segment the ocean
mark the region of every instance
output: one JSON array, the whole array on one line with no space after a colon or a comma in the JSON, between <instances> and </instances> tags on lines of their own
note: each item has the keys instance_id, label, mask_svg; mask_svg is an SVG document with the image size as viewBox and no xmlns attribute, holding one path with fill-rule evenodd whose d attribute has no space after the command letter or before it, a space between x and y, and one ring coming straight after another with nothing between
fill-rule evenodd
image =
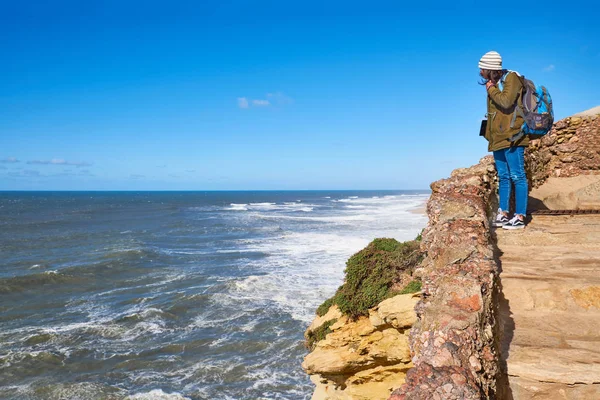
<instances>
[{"instance_id":1,"label":"ocean","mask_svg":"<svg viewBox=\"0 0 600 400\"><path fill-rule=\"evenodd\" d=\"M314 316L315 309L342 284L345 261L376 237L392 237L401 241L414 239L426 224L426 216L410 211L424 204L429 193L410 191L235 191L229 192L0 192L0 399L310 399L314 387L300 365L307 352L302 334Z\"/></svg>"}]
</instances>

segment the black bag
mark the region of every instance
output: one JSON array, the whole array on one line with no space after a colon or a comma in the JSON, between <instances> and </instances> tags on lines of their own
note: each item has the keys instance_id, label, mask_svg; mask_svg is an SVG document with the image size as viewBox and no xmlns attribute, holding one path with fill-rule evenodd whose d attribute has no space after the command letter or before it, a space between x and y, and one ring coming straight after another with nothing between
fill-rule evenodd
<instances>
[{"instance_id":1,"label":"black bag","mask_svg":"<svg viewBox=\"0 0 600 400\"><path fill-rule=\"evenodd\" d=\"M487 127L487 119L482 119L480 129L479 136L485 137L485 135Z\"/></svg>"}]
</instances>

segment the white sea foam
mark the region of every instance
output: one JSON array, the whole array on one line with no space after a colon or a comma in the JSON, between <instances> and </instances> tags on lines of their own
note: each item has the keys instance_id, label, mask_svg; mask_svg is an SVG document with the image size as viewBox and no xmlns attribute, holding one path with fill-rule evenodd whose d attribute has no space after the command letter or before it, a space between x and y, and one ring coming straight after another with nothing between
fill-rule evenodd
<instances>
[{"instance_id":1,"label":"white sea foam","mask_svg":"<svg viewBox=\"0 0 600 400\"><path fill-rule=\"evenodd\" d=\"M366 214L358 214L350 215L352 214L337 216L311 216L268 214L260 214L258 213L254 215L259 218L270 220L275 220L279 219L284 220L309 221L320 222L328 222L342 224L347 223L353 221L366 221L374 219L370 215Z\"/></svg>"},{"instance_id":2,"label":"white sea foam","mask_svg":"<svg viewBox=\"0 0 600 400\"><path fill-rule=\"evenodd\" d=\"M0 388L0 396L8 395L1 398L22 399L26 399L39 398L40 387L44 387L43 395L45 399L87 399L106 398L107 393L111 394L110 398L121 398L123 390L94 382L62 383L54 383L46 386L36 382L36 386L30 385L13 385Z\"/></svg>"},{"instance_id":3,"label":"white sea foam","mask_svg":"<svg viewBox=\"0 0 600 400\"><path fill-rule=\"evenodd\" d=\"M25 399L31 396L32 388L30 384L24 384L22 385L9 385L0 387L0 396L6 395L4 398L10 398ZM6 365L4 366L9 368L10 364Z\"/></svg>"},{"instance_id":4,"label":"white sea foam","mask_svg":"<svg viewBox=\"0 0 600 400\"><path fill-rule=\"evenodd\" d=\"M85 299L66 304L67 314L80 314L84 320L79 322L64 323L42 326L32 321L34 325L21 327L19 332L30 335L49 334L53 335L52 342L56 346L67 341L72 337L84 335L91 335L92 340L106 339L116 343L128 343L137 338L163 334L174 330L166 327L165 312L159 308L146 306L145 301L132 305L117 312L97 299L106 295L106 291ZM122 318L131 320L136 323L128 327L119 322ZM2 335L10 336L12 332L6 331ZM113 347L112 351L123 353L118 349ZM122 351L129 352L129 348L126 348ZM135 322L136 318L140 321Z\"/></svg>"},{"instance_id":5,"label":"white sea foam","mask_svg":"<svg viewBox=\"0 0 600 400\"><path fill-rule=\"evenodd\" d=\"M281 206L280 204L281 209L295 209L307 207L318 207L318 205L316 204L304 203L300 202L284 202Z\"/></svg>"},{"instance_id":6,"label":"white sea foam","mask_svg":"<svg viewBox=\"0 0 600 400\"><path fill-rule=\"evenodd\" d=\"M160 252L167 255L203 255L212 254L215 252L211 251L207 251L191 249L180 249L176 250L168 249L161 249Z\"/></svg>"},{"instance_id":7,"label":"white sea foam","mask_svg":"<svg viewBox=\"0 0 600 400\"><path fill-rule=\"evenodd\" d=\"M248 210L247 206L249 205L245 204L239 204L231 203L229 208L227 208L227 210L240 211L246 211Z\"/></svg>"},{"instance_id":8,"label":"white sea foam","mask_svg":"<svg viewBox=\"0 0 600 400\"><path fill-rule=\"evenodd\" d=\"M295 202L284 202L280 204L274 203L258 203L240 204L236 204L232 203L226 210L241 211L256 211L260 212L273 211L295 211L310 212L314 210L319 205L315 204L311 204L303 203L299 200Z\"/></svg>"},{"instance_id":9,"label":"white sea foam","mask_svg":"<svg viewBox=\"0 0 600 400\"><path fill-rule=\"evenodd\" d=\"M155 389L148 392L132 394L125 399L130 400L192 400L188 397L185 397L179 393L167 393L160 389Z\"/></svg>"},{"instance_id":10,"label":"white sea foam","mask_svg":"<svg viewBox=\"0 0 600 400\"><path fill-rule=\"evenodd\" d=\"M223 335L219 337L211 343L210 342L209 347L214 348L218 348L227 343L231 340L231 336L233 335Z\"/></svg>"},{"instance_id":11,"label":"white sea foam","mask_svg":"<svg viewBox=\"0 0 600 400\"><path fill-rule=\"evenodd\" d=\"M238 310L227 315L221 315L216 317L212 317L205 314L202 314L194 318L191 324L186 327L186 330L193 330L197 328L208 328L222 325L233 321L245 315L245 310ZM214 301L223 305L234 305L238 306L238 302L233 300L231 296L224 295L214 296Z\"/></svg>"}]
</instances>

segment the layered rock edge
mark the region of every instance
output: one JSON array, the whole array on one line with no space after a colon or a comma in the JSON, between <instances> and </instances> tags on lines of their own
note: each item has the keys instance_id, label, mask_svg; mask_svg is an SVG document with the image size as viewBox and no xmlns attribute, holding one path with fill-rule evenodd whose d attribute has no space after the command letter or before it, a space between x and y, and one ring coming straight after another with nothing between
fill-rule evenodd
<instances>
[{"instance_id":1,"label":"layered rock edge","mask_svg":"<svg viewBox=\"0 0 600 400\"><path fill-rule=\"evenodd\" d=\"M420 298L420 294L406 294L392 297L383 301L369 311L369 315L353 320L341 313L336 305L332 306L325 315L316 318L308 329L306 335L318 329L329 321L334 321L325 339L318 341L311 353L307 355L302 365L316 386L312 400L340 400L353 399L357 400L386 399L394 389L403 385L405 374L412 366L408 337L409 331L416 320L415 306Z\"/></svg>"}]
</instances>

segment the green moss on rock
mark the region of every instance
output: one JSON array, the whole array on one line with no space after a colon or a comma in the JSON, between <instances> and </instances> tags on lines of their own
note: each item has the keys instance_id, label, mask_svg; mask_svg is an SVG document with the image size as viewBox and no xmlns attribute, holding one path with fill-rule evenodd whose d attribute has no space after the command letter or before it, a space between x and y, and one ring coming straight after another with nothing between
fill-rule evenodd
<instances>
[{"instance_id":1,"label":"green moss on rock","mask_svg":"<svg viewBox=\"0 0 600 400\"><path fill-rule=\"evenodd\" d=\"M330 307L335 304L335 297L331 297L318 307L316 312L318 316L322 317L323 316L327 313Z\"/></svg>"},{"instance_id":2,"label":"green moss on rock","mask_svg":"<svg viewBox=\"0 0 600 400\"><path fill-rule=\"evenodd\" d=\"M316 343L324 339L325 339L326 335L332 332L330 327L337 322L337 319L333 319L325 322L320 326L314 330L308 332L306 339L306 347L311 351L315 349Z\"/></svg>"},{"instance_id":3,"label":"green moss on rock","mask_svg":"<svg viewBox=\"0 0 600 400\"><path fill-rule=\"evenodd\" d=\"M422 229L420 233L419 233L415 239L415 241L420 242L422 241L422 236L425 230L426 229Z\"/></svg>"},{"instance_id":4,"label":"green moss on rock","mask_svg":"<svg viewBox=\"0 0 600 400\"><path fill-rule=\"evenodd\" d=\"M415 279L405 286L398 294L406 294L420 292L422 287L422 284L420 280L416 279Z\"/></svg>"}]
</instances>

